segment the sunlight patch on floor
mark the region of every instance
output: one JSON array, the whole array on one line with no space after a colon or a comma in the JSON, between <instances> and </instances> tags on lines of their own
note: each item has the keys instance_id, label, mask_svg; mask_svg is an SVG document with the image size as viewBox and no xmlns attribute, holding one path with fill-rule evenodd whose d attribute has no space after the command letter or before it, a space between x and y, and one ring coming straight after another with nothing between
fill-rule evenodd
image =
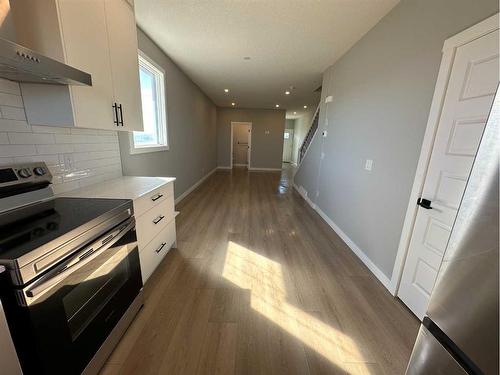
<instances>
[{"instance_id":1,"label":"sunlight patch on floor","mask_svg":"<svg viewBox=\"0 0 500 375\"><path fill-rule=\"evenodd\" d=\"M363 363L363 358L356 344L351 338L312 315L288 303L282 268L281 264L254 252L234 242L229 241L222 276L241 288L251 290L251 307L284 330L299 340L335 365L349 373L352 368L342 360L346 358L356 358L358 363L357 367L361 373L370 374L369 370Z\"/></svg>"}]
</instances>

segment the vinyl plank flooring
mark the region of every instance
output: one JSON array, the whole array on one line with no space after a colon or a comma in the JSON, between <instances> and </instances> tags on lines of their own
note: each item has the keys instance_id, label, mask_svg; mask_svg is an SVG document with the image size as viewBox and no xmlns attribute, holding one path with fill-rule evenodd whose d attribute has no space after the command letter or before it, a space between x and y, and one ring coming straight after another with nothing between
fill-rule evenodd
<instances>
[{"instance_id":1,"label":"vinyl plank flooring","mask_svg":"<svg viewBox=\"0 0 500 375\"><path fill-rule=\"evenodd\" d=\"M109 359L101 374L194 374L305 375L328 374L403 375L420 323L398 300L394 299L337 235L307 204L292 188L292 170L287 168L281 173L249 173L243 169L215 173L176 207L181 213L177 219L178 248L171 250L144 287L145 304Z\"/></svg>"}]
</instances>

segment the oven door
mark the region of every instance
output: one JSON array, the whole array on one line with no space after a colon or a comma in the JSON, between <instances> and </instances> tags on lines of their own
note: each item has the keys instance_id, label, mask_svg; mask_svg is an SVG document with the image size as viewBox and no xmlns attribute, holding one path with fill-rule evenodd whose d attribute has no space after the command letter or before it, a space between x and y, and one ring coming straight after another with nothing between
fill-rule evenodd
<instances>
[{"instance_id":1,"label":"oven door","mask_svg":"<svg viewBox=\"0 0 500 375\"><path fill-rule=\"evenodd\" d=\"M21 358L24 373L71 374L80 374L139 293L142 286L134 217L113 229L92 244L83 248L73 257L65 261L39 280L19 291L18 301L22 306L24 322L29 321L29 332L23 338L23 346L28 346L30 350L21 350L20 357L25 353L28 358Z\"/></svg>"}]
</instances>

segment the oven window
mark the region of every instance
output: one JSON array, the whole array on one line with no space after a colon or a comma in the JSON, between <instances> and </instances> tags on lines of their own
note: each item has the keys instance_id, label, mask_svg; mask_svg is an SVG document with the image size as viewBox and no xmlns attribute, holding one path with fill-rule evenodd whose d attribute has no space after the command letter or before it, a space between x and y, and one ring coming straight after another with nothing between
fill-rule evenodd
<instances>
[{"instance_id":1,"label":"oven window","mask_svg":"<svg viewBox=\"0 0 500 375\"><path fill-rule=\"evenodd\" d=\"M112 297L117 293L130 277L129 263L127 259L128 253L126 246L115 252L107 251L114 254L107 261L87 275L83 281L80 279L78 284L64 296L62 300L72 341L75 341L78 337L101 311Z\"/></svg>"}]
</instances>

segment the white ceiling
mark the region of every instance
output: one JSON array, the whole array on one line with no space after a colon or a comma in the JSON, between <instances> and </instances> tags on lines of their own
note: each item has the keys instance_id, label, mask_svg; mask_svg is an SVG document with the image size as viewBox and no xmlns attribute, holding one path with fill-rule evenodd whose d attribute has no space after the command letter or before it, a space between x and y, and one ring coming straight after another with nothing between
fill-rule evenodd
<instances>
[{"instance_id":1,"label":"white ceiling","mask_svg":"<svg viewBox=\"0 0 500 375\"><path fill-rule=\"evenodd\" d=\"M137 23L190 77L218 106L229 107L233 101L241 108L274 108L277 103L292 117L294 111L300 112L304 105L313 106L319 101L319 94L314 92L321 84L323 71L340 57L397 4L399 0L135 0ZM295 87L287 97L283 92L291 86ZM229 93L224 93L224 88L230 89ZM251 60L243 60L247 55Z\"/></svg>"}]
</instances>

